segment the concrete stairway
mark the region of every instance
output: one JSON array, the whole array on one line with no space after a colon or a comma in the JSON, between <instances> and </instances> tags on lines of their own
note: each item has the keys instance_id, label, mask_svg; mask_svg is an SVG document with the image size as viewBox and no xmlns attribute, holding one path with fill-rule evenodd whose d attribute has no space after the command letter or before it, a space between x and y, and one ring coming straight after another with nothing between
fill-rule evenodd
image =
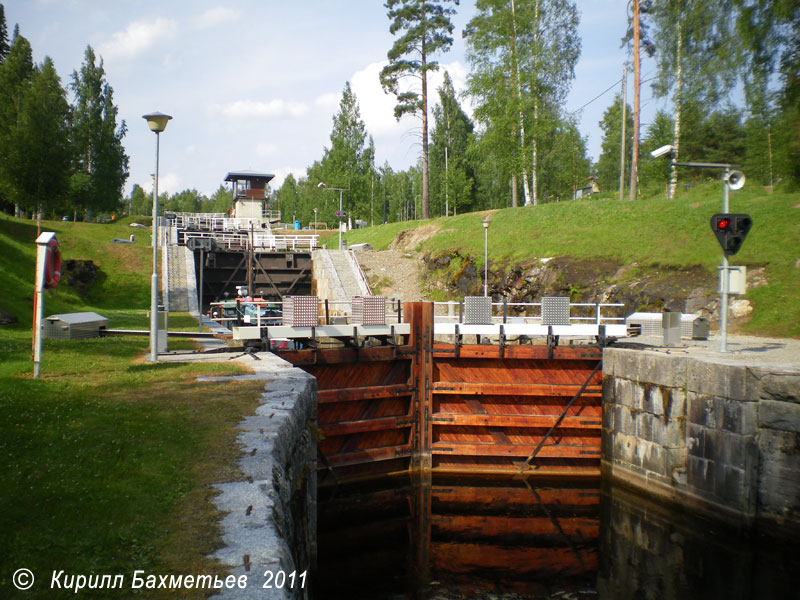
<instances>
[{"instance_id":1,"label":"concrete stairway","mask_svg":"<svg viewBox=\"0 0 800 600\"><path fill-rule=\"evenodd\" d=\"M343 250L315 250L312 257L317 294L321 299L327 299L335 305L331 307L333 313L350 313L350 302L354 296L363 296L371 294L368 284L363 278L357 265L351 256L349 251Z\"/></svg>"},{"instance_id":2,"label":"concrete stairway","mask_svg":"<svg viewBox=\"0 0 800 600\"><path fill-rule=\"evenodd\" d=\"M162 284L168 291L168 311L173 312L189 312L193 314L199 314L197 298L197 288L194 265L194 253L184 246L168 245L166 251L167 264L166 281Z\"/></svg>"}]
</instances>

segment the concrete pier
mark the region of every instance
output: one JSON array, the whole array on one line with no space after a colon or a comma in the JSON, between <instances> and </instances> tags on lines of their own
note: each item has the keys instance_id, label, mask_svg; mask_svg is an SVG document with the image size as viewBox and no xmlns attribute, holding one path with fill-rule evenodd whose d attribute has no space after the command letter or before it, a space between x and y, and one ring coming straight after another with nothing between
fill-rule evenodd
<instances>
[{"instance_id":1,"label":"concrete pier","mask_svg":"<svg viewBox=\"0 0 800 600\"><path fill-rule=\"evenodd\" d=\"M769 340L758 338L733 338L731 345L734 352L723 354L713 351L716 342L677 348L660 348L628 343L604 350L602 464L604 475L645 494L677 504L693 512L782 537L800 533L800 344L794 340Z\"/></svg>"}]
</instances>

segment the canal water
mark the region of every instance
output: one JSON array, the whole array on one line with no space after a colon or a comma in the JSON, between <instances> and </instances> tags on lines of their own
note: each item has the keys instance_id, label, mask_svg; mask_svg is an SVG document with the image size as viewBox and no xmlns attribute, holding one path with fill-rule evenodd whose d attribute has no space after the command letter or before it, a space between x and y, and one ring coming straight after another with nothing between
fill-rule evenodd
<instances>
[{"instance_id":1,"label":"canal water","mask_svg":"<svg viewBox=\"0 0 800 600\"><path fill-rule=\"evenodd\" d=\"M603 485L598 480L568 481L505 478L475 479L436 477L428 481L401 479L320 490L318 518L318 569L313 586L315 599L392 600L518 599L687 600L800 598L800 546L749 538L737 532L668 509L629 492Z\"/></svg>"}]
</instances>

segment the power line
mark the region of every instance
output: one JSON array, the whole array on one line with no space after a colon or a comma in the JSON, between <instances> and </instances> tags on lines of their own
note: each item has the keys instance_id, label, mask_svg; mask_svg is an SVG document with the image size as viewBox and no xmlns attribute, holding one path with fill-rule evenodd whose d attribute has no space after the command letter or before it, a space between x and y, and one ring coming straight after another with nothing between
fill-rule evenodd
<instances>
[{"instance_id":1,"label":"power line","mask_svg":"<svg viewBox=\"0 0 800 600\"><path fill-rule=\"evenodd\" d=\"M567 114L574 114L580 111L587 106L597 100L618 85L623 79L620 78L612 84L605 90L583 105L579 108Z\"/></svg>"},{"instance_id":2,"label":"power line","mask_svg":"<svg viewBox=\"0 0 800 600\"><path fill-rule=\"evenodd\" d=\"M612 84L606 89L577 109L566 114L572 115L579 112L587 106L597 100L610 91L621 82L622 79L620 78ZM653 80L658 77L651 77L640 82L640 84L646 83Z\"/></svg>"}]
</instances>

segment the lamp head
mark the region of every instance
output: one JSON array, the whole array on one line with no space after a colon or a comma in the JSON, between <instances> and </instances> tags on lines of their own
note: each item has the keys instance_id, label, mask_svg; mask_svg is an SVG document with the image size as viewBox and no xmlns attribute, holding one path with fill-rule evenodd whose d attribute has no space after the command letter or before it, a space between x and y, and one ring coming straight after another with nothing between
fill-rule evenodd
<instances>
[{"instance_id":1,"label":"lamp head","mask_svg":"<svg viewBox=\"0 0 800 600\"><path fill-rule=\"evenodd\" d=\"M325 183L323 182L319 182L317 187L321 189L327 187Z\"/></svg>"},{"instance_id":2,"label":"lamp head","mask_svg":"<svg viewBox=\"0 0 800 600\"><path fill-rule=\"evenodd\" d=\"M489 216L482 221L483 228L488 229L490 224L490 221Z\"/></svg>"},{"instance_id":3,"label":"lamp head","mask_svg":"<svg viewBox=\"0 0 800 600\"><path fill-rule=\"evenodd\" d=\"M653 158L659 158L665 156L672 158L675 156L675 150L674 146L670 145L664 145L654 150L650 153Z\"/></svg>"},{"instance_id":4,"label":"lamp head","mask_svg":"<svg viewBox=\"0 0 800 600\"><path fill-rule=\"evenodd\" d=\"M166 127L168 121L172 119L172 116L157 112L153 112L142 116L148 123L151 130L157 133L163 132Z\"/></svg>"}]
</instances>

